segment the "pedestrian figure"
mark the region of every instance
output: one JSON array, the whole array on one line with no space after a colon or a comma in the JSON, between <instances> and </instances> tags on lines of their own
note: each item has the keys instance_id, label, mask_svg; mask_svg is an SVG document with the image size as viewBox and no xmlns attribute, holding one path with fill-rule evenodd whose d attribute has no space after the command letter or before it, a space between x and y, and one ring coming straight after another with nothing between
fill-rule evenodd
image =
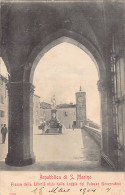
<instances>
[{"instance_id":1,"label":"pedestrian figure","mask_svg":"<svg viewBox=\"0 0 125 195\"><path fill-rule=\"evenodd\" d=\"M2 139L2 144L6 143L5 142L7 132L7 128L5 123L4 125L1 129Z\"/></svg>"},{"instance_id":2,"label":"pedestrian figure","mask_svg":"<svg viewBox=\"0 0 125 195\"><path fill-rule=\"evenodd\" d=\"M59 123L59 133L62 134L62 125L63 124Z\"/></svg>"},{"instance_id":3,"label":"pedestrian figure","mask_svg":"<svg viewBox=\"0 0 125 195\"><path fill-rule=\"evenodd\" d=\"M42 124L42 130L43 130L42 134L46 133L45 132L46 121L44 120Z\"/></svg>"}]
</instances>

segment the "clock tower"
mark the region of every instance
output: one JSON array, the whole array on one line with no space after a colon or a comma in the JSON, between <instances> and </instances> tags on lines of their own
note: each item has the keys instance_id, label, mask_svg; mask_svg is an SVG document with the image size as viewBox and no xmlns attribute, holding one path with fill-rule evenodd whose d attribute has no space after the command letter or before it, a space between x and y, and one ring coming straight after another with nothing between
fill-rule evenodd
<instances>
[{"instance_id":1,"label":"clock tower","mask_svg":"<svg viewBox=\"0 0 125 195\"><path fill-rule=\"evenodd\" d=\"M81 85L80 87L80 91L78 92L76 92L76 126L77 128L81 128L86 122L86 93L82 91Z\"/></svg>"}]
</instances>

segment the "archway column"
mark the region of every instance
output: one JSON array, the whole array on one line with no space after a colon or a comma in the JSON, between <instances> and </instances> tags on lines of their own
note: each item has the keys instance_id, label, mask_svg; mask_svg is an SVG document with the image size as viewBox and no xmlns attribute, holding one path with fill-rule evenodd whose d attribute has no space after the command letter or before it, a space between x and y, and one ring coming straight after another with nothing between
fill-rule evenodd
<instances>
[{"instance_id":1,"label":"archway column","mask_svg":"<svg viewBox=\"0 0 125 195\"><path fill-rule=\"evenodd\" d=\"M115 134L113 128L113 123L112 100L112 94L111 89L110 82L106 80L99 80L97 84L98 85L98 89L100 93L101 99L101 121L102 127L101 152L101 164L103 165L107 163L113 169L117 169L117 157L116 153L117 149L117 139L115 139Z\"/></svg>"},{"instance_id":2,"label":"archway column","mask_svg":"<svg viewBox=\"0 0 125 195\"><path fill-rule=\"evenodd\" d=\"M107 104L108 106L107 99L107 92L105 82L106 81L100 80L97 83L98 89L100 93L101 99L101 121L102 127L101 125L102 130L101 149L103 151L107 154L108 152L108 125L107 110Z\"/></svg>"},{"instance_id":3,"label":"archway column","mask_svg":"<svg viewBox=\"0 0 125 195\"><path fill-rule=\"evenodd\" d=\"M33 97L34 87L31 83L17 82L9 82L7 88L8 86L9 104L9 112L8 139L8 152L7 157L5 160L6 164L14 166L22 166L29 165L35 162L35 158L33 152Z\"/></svg>"}]
</instances>

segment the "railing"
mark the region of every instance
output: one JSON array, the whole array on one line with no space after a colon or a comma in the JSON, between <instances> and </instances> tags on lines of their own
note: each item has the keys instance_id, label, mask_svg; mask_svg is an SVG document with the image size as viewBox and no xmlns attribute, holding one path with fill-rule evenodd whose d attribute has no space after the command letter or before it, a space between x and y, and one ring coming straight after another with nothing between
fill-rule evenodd
<instances>
[{"instance_id":1,"label":"railing","mask_svg":"<svg viewBox=\"0 0 125 195\"><path fill-rule=\"evenodd\" d=\"M93 128L85 125L82 129L84 129L86 131L94 138L98 145L101 145L101 131L98 129Z\"/></svg>"},{"instance_id":2,"label":"railing","mask_svg":"<svg viewBox=\"0 0 125 195\"><path fill-rule=\"evenodd\" d=\"M96 142L100 147L101 145L101 131L98 129L93 128L86 125L82 128L84 132L84 129ZM110 167L111 167L112 170L117 170L117 168L115 164L110 158L111 157L108 157L102 150L101 153L101 162L102 166L105 166L106 164ZM122 146L118 143L117 142L119 149L120 150L122 150L120 151L124 150L123 146Z\"/></svg>"}]
</instances>

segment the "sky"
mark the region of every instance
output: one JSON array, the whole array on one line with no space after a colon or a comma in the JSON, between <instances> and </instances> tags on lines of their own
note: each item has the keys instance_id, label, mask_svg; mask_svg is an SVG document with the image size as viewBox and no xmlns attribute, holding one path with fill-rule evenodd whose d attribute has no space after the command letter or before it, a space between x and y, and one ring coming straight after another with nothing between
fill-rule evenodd
<instances>
[{"instance_id":1,"label":"sky","mask_svg":"<svg viewBox=\"0 0 125 195\"><path fill-rule=\"evenodd\" d=\"M64 42L56 46L51 49L46 53L44 55L40 60L35 70L34 74L33 83L35 86L35 94L40 96L41 101L45 101L46 102L51 103L51 97L55 94L57 104L67 103L71 102L75 104L75 93L79 91L80 87L86 92L87 114L87 118L88 118L99 124L100 124L100 98L99 93L97 87L97 81L99 80L98 76L97 67L89 56L81 49L73 44Z\"/></svg>"}]
</instances>

